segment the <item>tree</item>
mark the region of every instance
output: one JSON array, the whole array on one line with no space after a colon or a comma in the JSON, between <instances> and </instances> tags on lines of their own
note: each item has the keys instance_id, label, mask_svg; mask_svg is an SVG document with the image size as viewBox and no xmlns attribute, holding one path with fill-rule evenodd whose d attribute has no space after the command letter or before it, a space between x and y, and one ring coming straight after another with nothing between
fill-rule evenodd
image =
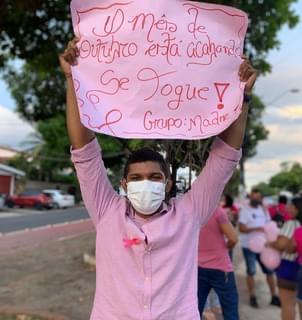
<instances>
[{"instance_id":1,"label":"tree","mask_svg":"<svg viewBox=\"0 0 302 320\"><path fill-rule=\"evenodd\" d=\"M271 196L277 194L279 190L273 187L269 184L264 182L261 182L256 185L253 187L259 190L262 194L264 196Z\"/></svg>"},{"instance_id":2,"label":"tree","mask_svg":"<svg viewBox=\"0 0 302 320\"><path fill-rule=\"evenodd\" d=\"M2 0L0 6L0 69L6 80L17 103L17 110L24 118L32 122L45 121L64 113L65 95L64 81L58 66L57 55L61 52L72 35L69 7L69 0L51 0L47 1L39 0ZM253 1L239 0L208 1L211 2L235 6L249 13L250 25L246 39L246 52L261 74L270 71L270 66L266 58L268 51L279 46L277 34L281 27L286 24L290 27L294 27L298 21L298 17L289 7L297 0L257 0ZM200 153L205 154L208 147L208 142L186 142L172 141L159 143L154 141L153 146L165 151L167 158L170 162L175 176L178 166L190 163L195 159L200 158ZM242 163L242 168L246 158L254 155L258 141L265 138L266 134L260 120L255 113L255 125L250 119L248 134L245 142L246 148ZM126 142L119 142L119 153L128 152L133 144ZM22 70L15 70L9 62L17 58L23 62ZM260 99L254 108L260 107ZM262 113L257 111L259 117ZM107 138L106 143L111 144ZM67 150L67 145L62 149ZM47 139L51 137L47 134Z\"/></svg>"},{"instance_id":3,"label":"tree","mask_svg":"<svg viewBox=\"0 0 302 320\"><path fill-rule=\"evenodd\" d=\"M68 141L65 123L65 119L62 114L57 116L45 121L39 121L36 125L36 131L25 138L22 144L24 151L17 159L13 159L11 163L23 169L31 179L35 179L47 181L52 181L59 177L59 172L71 167L69 153Z\"/></svg>"},{"instance_id":4,"label":"tree","mask_svg":"<svg viewBox=\"0 0 302 320\"><path fill-rule=\"evenodd\" d=\"M171 177L174 184L173 185L171 193L171 196L175 196L177 190L176 186L177 176L177 172L180 167L189 167L189 179L188 184L190 187L191 183L192 171L199 173L205 162L207 157L210 145L211 146L212 138L205 140L190 141L186 140L153 140L151 146L156 148L164 152L166 161L171 169Z\"/></svg>"},{"instance_id":5,"label":"tree","mask_svg":"<svg viewBox=\"0 0 302 320\"><path fill-rule=\"evenodd\" d=\"M262 182L258 183L255 187L262 191L266 195L272 195L284 190L292 192L293 194L297 194L302 192L302 165L297 162L292 163L286 162L281 164L281 170L270 178L268 183Z\"/></svg>"},{"instance_id":6,"label":"tree","mask_svg":"<svg viewBox=\"0 0 302 320\"><path fill-rule=\"evenodd\" d=\"M302 191L302 165L296 162L291 165L288 163L285 165L283 165L281 171L275 175L270 178L269 183L270 186L275 188L279 190L287 190L295 194L296 194Z\"/></svg>"},{"instance_id":7,"label":"tree","mask_svg":"<svg viewBox=\"0 0 302 320\"><path fill-rule=\"evenodd\" d=\"M246 159L255 156L257 151L256 150L258 142L267 138L268 132L263 125L261 119L263 113L265 108L264 104L261 101L257 96L254 96L250 106L245 136L242 148L242 156L240 160L240 184L245 186L245 175L244 177L245 171L244 166Z\"/></svg>"}]
</instances>

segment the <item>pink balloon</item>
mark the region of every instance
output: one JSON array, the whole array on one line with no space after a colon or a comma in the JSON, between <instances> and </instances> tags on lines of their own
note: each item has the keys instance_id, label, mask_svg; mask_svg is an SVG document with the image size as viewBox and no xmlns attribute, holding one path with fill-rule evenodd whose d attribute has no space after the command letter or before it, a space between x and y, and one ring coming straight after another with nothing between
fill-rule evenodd
<instances>
[{"instance_id":1,"label":"pink balloon","mask_svg":"<svg viewBox=\"0 0 302 320\"><path fill-rule=\"evenodd\" d=\"M262 262L267 268L272 270L277 268L280 265L281 261L281 257L280 252L274 249L269 247L265 247L262 251L260 255L260 258Z\"/></svg>"},{"instance_id":2,"label":"pink balloon","mask_svg":"<svg viewBox=\"0 0 302 320\"><path fill-rule=\"evenodd\" d=\"M263 234L260 233L252 237L251 238L249 241L249 249L254 252L256 253L260 253L264 248L265 244L267 241L266 236Z\"/></svg>"},{"instance_id":3,"label":"pink balloon","mask_svg":"<svg viewBox=\"0 0 302 320\"><path fill-rule=\"evenodd\" d=\"M271 221L266 224L265 223L264 229L268 242L273 242L277 240L279 233L279 229L276 223L277 222Z\"/></svg>"}]
</instances>

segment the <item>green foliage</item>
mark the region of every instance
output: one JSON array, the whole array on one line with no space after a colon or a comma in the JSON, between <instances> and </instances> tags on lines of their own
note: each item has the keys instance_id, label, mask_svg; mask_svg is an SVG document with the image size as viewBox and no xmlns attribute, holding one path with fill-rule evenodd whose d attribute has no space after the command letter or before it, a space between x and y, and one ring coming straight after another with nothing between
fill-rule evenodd
<instances>
[{"instance_id":1,"label":"green foliage","mask_svg":"<svg viewBox=\"0 0 302 320\"><path fill-rule=\"evenodd\" d=\"M291 192L295 194L302 192L302 165L296 162L292 163L286 162L281 165L281 169L278 173L271 177L268 183L262 182L254 186L262 191L264 195L271 195L276 194L281 191L286 190Z\"/></svg>"},{"instance_id":2,"label":"green foliage","mask_svg":"<svg viewBox=\"0 0 302 320\"><path fill-rule=\"evenodd\" d=\"M290 191L295 194L301 192L302 190L302 168L301 164L297 163L293 163L290 167L289 163L287 166L283 166L280 172L272 177L271 178L269 182L270 186L271 186L280 190L286 190Z\"/></svg>"},{"instance_id":3,"label":"green foliage","mask_svg":"<svg viewBox=\"0 0 302 320\"><path fill-rule=\"evenodd\" d=\"M58 116L51 118L48 120L38 122L37 129L41 135L43 143L40 152L35 160L40 164L40 169L42 174L43 180L52 181L55 173L63 169L70 167L69 145L66 127L65 123L65 119L63 115L58 115Z\"/></svg>"},{"instance_id":4,"label":"green foliage","mask_svg":"<svg viewBox=\"0 0 302 320\"><path fill-rule=\"evenodd\" d=\"M65 118L63 115L59 115L48 120L37 122L37 133L29 135L23 142L23 147L29 149L22 154L11 161L10 164L25 171L30 179L37 179L49 181L59 181L63 180L66 181L66 178L61 175L63 179L60 179L60 171L71 167L70 158L69 145L65 122ZM75 178L69 177L67 180L75 181Z\"/></svg>"},{"instance_id":5,"label":"green foliage","mask_svg":"<svg viewBox=\"0 0 302 320\"><path fill-rule=\"evenodd\" d=\"M259 141L264 140L267 138L269 132L266 130L261 121L262 115L265 109L265 106L257 96L253 96L253 99L250 105L247 124L245 137L243 145L243 159L249 158L255 156L256 152L256 148Z\"/></svg>"},{"instance_id":6,"label":"green foliage","mask_svg":"<svg viewBox=\"0 0 302 320\"><path fill-rule=\"evenodd\" d=\"M262 194L264 196L270 196L275 195L281 190L277 190L279 189L273 187L269 184L264 182L260 182L260 183L254 186L254 188L258 189Z\"/></svg>"},{"instance_id":7,"label":"green foliage","mask_svg":"<svg viewBox=\"0 0 302 320\"><path fill-rule=\"evenodd\" d=\"M50 70L39 70L36 66L29 63L25 63L21 72L17 72L10 67L6 68L4 77L9 87L12 95L17 103L17 111L22 117L31 122L47 120L59 114L64 115L65 111L65 81L57 65L48 68ZM47 61L42 62L46 63Z\"/></svg>"},{"instance_id":8,"label":"green foliage","mask_svg":"<svg viewBox=\"0 0 302 320\"><path fill-rule=\"evenodd\" d=\"M240 172L239 170L235 170L235 171L233 175L225 187L224 192L226 194L232 195L233 197L237 196L239 192L239 188Z\"/></svg>"}]
</instances>

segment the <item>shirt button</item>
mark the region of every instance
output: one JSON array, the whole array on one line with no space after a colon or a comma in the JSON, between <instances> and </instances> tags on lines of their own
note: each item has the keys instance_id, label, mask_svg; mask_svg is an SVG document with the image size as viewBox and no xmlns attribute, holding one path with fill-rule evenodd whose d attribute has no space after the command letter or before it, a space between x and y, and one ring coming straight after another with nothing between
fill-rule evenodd
<instances>
[{"instance_id":1,"label":"shirt button","mask_svg":"<svg viewBox=\"0 0 302 320\"><path fill-rule=\"evenodd\" d=\"M145 280L148 281L149 279L149 277L145 277Z\"/></svg>"},{"instance_id":2,"label":"shirt button","mask_svg":"<svg viewBox=\"0 0 302 320\"><path fill-rule=\"evenodd\" d=\"M146 305L144 305L144 309L147 309L149 307Z\"/></svg>"}]
</instances>

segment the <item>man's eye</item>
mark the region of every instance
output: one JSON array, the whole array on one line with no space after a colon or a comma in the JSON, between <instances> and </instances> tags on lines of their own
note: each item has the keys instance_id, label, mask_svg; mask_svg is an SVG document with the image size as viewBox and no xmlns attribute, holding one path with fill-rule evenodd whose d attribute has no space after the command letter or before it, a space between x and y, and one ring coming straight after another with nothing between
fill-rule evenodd
<instances>
[{"instance_id":1,"label":"man's eye","mask_svg":"<svg viewBox=\"0 0 302 320\"><path fill-rule=\"evenodd\" d=\"M163 179L162 176L153 176L152 179L154 181L161 181Z\"/></svg>"},{"instance_id":2,"label":"man's eye","mask_svg":"<svg viewBox=\"0 0 302 320\"><path fill-rule=\"evenodd\" d=\"M142 179L139 177L130 177L130 179L128 180L133 181L138 181Z\"/></svg>"}]
</instances>

